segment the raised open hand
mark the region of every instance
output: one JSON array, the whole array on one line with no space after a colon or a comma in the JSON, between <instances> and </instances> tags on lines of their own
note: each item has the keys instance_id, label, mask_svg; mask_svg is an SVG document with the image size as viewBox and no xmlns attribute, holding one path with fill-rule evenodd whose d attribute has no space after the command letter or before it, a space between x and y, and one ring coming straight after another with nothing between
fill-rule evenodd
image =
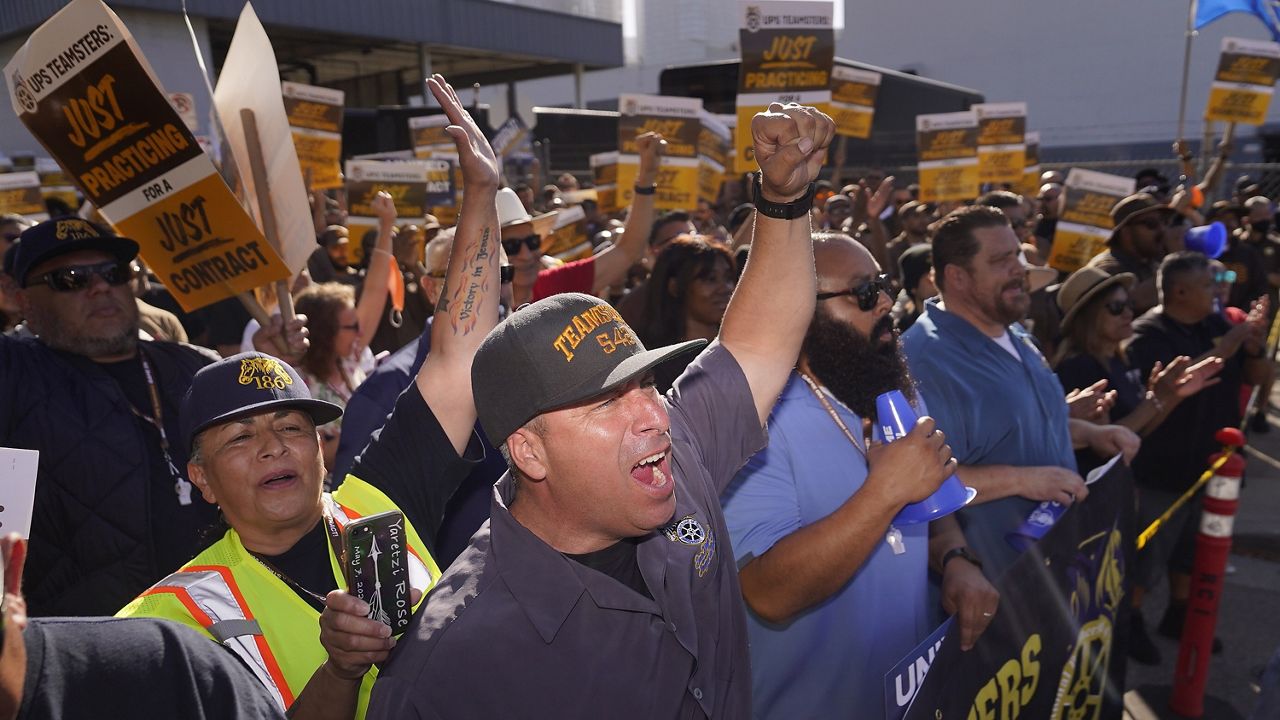
<instances>
[{"instance_id":1,"label":"raised open hand","mask_svg":"<svg viewBox=\"0 0 1280 720\"><path fill-rule=\"evenodd\" d=\"M451 124L444 129L456 145L465 187L498 186L500 172L500 165L491 146L458 97L453 87L438 73L427 80L428 86Z\"/></svg>"}]
</instances>

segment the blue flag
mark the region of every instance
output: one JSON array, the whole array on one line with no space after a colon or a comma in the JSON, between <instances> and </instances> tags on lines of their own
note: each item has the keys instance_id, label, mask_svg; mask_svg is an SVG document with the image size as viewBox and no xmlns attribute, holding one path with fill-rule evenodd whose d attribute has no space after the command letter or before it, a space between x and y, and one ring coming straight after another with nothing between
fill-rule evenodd
<instances>
[{"instance_id":1,"label":"blue flag","mask_svg":"<svg viewBox=\"0 0 1280 720\"><path fill-rule=\"evenodd\" d=\"M1194 28L1199 29L1225 15L1234 12L1242 12L1254 15L1266 26L1274 41L1280 42L1280 3L1275 0L1199 0L1195 11Z\"/></svg>"}]
</instances>

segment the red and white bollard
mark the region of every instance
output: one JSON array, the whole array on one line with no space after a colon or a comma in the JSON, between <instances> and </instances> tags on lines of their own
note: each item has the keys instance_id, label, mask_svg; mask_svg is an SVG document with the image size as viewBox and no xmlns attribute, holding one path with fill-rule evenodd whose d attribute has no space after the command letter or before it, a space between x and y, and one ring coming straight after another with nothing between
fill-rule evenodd
<instances>
[{"instance_id":1,"label":"red and white bollard","mask_svg":"<svg viewBox=\"0 0 1280 720\"><path fill-rule=\"evenodd\" d=\"M1241 479L1246 463L1240 453L1233 454L1208 482L1202 504L1202 513L1196 547L1189 599L1174 678L1170 709L1183 717L1202 718L1204 711L1204 697L1224 577L1232 541L1232 529L1239 502ZM1245 445L1244 435L1237 428L1224 428L1215 435L1216 440L1226 446L1239 448ZM1221 457L1220 452L1209 459L1214 463Z\"/></svg>"}]
</instances>

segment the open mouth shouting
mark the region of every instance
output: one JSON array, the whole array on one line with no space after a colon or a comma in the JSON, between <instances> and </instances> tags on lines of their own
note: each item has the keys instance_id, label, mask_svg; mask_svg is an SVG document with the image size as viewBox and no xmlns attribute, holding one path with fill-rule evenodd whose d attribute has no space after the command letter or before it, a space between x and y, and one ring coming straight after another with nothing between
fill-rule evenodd
<instances>
[{"instance_id":1,"label":"open mouth shouting","mask_svg":"<svg viewBox=\"0 0 1280 720\"><path fill-rule=\"evenodd\" d=\"M670 468L670 445L662 450L645 457L633 465L630 471L631 477L643 488L651 494L661 497L669 496L674 488L673 479Z\"/></svg>"}]
</instances>

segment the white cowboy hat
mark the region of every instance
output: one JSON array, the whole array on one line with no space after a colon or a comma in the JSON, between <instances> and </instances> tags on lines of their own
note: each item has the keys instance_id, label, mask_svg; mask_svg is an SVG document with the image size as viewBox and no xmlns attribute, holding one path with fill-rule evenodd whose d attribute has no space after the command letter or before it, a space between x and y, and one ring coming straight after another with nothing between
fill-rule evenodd
<instances>
[{"instance_id":1,"label":"white cowboy hat","mask_svg":"<svg viewBox=\"0 0 1280 720\"><path fill-rule=\"evenodd\" d=\"M496 199L500 226L502 228L525 223L532 223L537 234L544 235L550 232L552 223L559 211L553 211L536 216L532 216L525 208L514 190L507 188L502 188L498 191Z\"/></svg>"}]
</instances>

